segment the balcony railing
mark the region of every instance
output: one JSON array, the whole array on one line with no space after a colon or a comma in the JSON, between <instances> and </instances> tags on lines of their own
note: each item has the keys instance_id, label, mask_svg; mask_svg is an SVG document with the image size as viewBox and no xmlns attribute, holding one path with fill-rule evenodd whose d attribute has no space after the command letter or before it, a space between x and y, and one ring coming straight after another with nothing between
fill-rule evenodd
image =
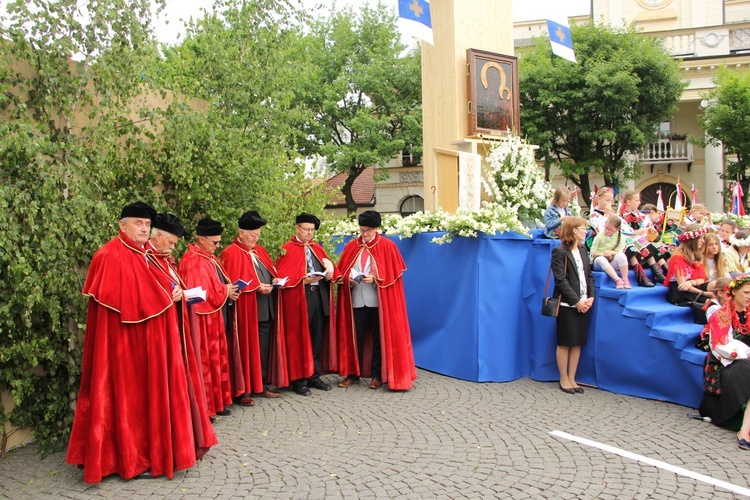
<instances>
[{"instance_id":1,"label":"balcony railing","mask_svg":"<svg viewBox=\"0 0 750 500\"><path fill-rule=\"evenodd\" d=\"M660 31L644 32L644 36L652 36L660 40L662 44L668 52L677 58L683 57L722 56L750 50L750 22L741 22L717 26L710 26Z\"/></svg>"},{"instance_id":2,"label":"balcony railing","mask_svg":"<svg viewBox=\"0 0 750 500\"><path fill-rule=\"evenodd\" d=\"M691 163L694 161L693 144L685 140L678 140L661 139L650 143L638 154L638 160L643 163L647 163L654 164L661 163L665 164L670 163Z\"/></svg>"}]
</instances>

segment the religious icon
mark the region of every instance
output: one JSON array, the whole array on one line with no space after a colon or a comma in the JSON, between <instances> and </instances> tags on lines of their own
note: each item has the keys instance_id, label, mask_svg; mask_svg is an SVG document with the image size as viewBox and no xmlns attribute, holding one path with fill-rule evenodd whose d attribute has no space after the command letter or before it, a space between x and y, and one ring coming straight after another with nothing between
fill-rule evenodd
<instances>
[{"instance_id":1,"label":"religious icon","mask_svg":"<svg viewBox=\"0 0 750 500\"><path fill-rule=\"evenodd\" d=\"M467 49L467 76L469 104L468 114L469 120L468 135L473 136L482 134L497 135L512 132L518 134L520 130L520 118L518 72L517 58L473 49Z\"/></svg>"}]
</instances>

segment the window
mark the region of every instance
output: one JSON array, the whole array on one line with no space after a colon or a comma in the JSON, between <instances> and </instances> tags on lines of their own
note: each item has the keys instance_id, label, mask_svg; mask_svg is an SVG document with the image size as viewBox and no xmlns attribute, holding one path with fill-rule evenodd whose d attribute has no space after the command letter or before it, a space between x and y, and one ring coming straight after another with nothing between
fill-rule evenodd
<instances>
[{"instance_id":1,"label":"window","mask_svg":"<svg viewBox=\"0 0 750 500\"><path fill-rule=\"evenodd\" d=\"M417 195L409 196L402 201L400 208L400 214L404 217L411 215L424 209L424 202L423 198Z\"/></svg>"}]
</instances>

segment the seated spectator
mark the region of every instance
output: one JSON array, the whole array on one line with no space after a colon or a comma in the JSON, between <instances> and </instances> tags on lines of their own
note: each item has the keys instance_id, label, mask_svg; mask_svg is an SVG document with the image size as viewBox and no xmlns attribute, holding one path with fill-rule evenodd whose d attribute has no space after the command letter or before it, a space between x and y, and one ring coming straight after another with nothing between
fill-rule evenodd
<instances>
[{"instance_id":1,"label":"seated spectator","mask_svg":"<svg viewBox=\"0 0 750 500\"><path fill-rule=\"evenodd\" d=\"M590 213L589 220L589 224L594 233L598 233L602 231L608 217L612 215L617 215L613 207L614 199L614 193L612 189L604 186L603 188L599 189L596 196L597 201L597 205Z\"/></svg>"},{"instance_id":2,"label":"seated spectator","mask_svg":"<svg viewBox=\"0 0 750 500\"><path fill-rule=\"evenodd\" d=\"M715 280L722 277L729 277L729 273L726 268L725 261L718 234L710 232L704 235L704 243L702 257L704 268L709 281Z\"/></svg>"},{"instance_id":3,"label":"seated spectator","mask_svg":"<svg viewBox=\"0 0 750 500\"><path fill-rule=\"evenodd\" d=\"M706 316L709 320L712 315L731 298L728 291L728 287L731 281L731 278L726 277L722 277L717 279L714 285L714 293L715 297L707 302L706 311Z\"/></svg>"},{"instance_id":4,"label":"seated spectator","mask_svg":"<svg viewBox=\"0 0 750 500\"><path fill-rule=\"evenodd\" d=\"M682 224L683 226L687 226L691 224L697 224L700 226L712 226L712 223L710 214L704 205L700 204L694 204L691 208L687 216L683 219Z\"/></svg>"},{"instance_id":5,"label":"seated spectator","mask_svg":"<svg viewBox=\"0 0 750 500\"><path fill-rule=\"evenodd\" d=\"M733 278L748 271L748 253L750 253L750 239L747 231L741 230L730 237L730 242L731 246L724 253L726 268Z\"/></svg>"},{"instance_id":6,"label":"seated spectator","mask_svg":"<svg viewBox=\"0 0 750 500\"><path fill-rule=\"evenodd\" d=\"M731 298L718 312L712 315L708 324L709 328L711 352L707 353L704 370L704 394L699 410L702 416L709 417L714 424L727 427L740 428L735 440L741 450L750 450L750 326L748 320L750 313L750 277L743 276L730 283L728 287Z\"/></svg>"},{"instance_id":7,"label":"seated spectator","mask_svg":"<svg viewBox=\"0 0 750 500\"><path fill-rule=\"evenodd\" d=\"M620 229L622 221L618 216L612 215L607 220L602 231L595 236L590 252L594 270L599 271L604 271L608 276L614 280L617 289L631 289L632 287L628 278L628 266L627 259L623 251L625 244L625 239L622 235ZM618 276L615 267L620 270L620 276Z\"/></svg>"},{"instance_id":8,"label":"seated spectator","mask_svg":"<svg viewBox=\"0 0 750 500\"><path fill-rule=\"evenodd\" d=\"M563 223L573 215L569 208L571 197L571 193L567 187L560 186L555 189L551 205L546 209L544 214L545 230L545 237L559 239Z\"/></svg>"},{"instance_id":9,"label":"seated spectator","mask_svg":"<svg viewBox=\"0 0 750 500\"><path fill-rule=\"evenodd\" d=\"M723 250L727 250L731 246L730 239L737 231L737 225L734 221L728 219L721 221L718 225L718 232Z\"/></svg>"},{"instance_id":10,"label":"seated spectator","mask_svg":"<svg viewBox=\"0 0 750 500\"><path fill-rule=\"evenodd\" d=\"M713 298L712 288L709 290L709 285L701 257L701 253L704 242L704 235L709 229L690 224L678 238L680 243L670 259L666 279L663 285L668 287L667 299L670 303L681 306L690 306L698 294L702 293L709 298Z\"/></svg>"},{"instance_id":11,"label":"seated spectator","mask_svg":"<svg viewBox=\"0 0 750 500\"><path fill-rule=\"evenodd\" d=\"M644 266L651 268L653 281L657 283L663 283L665 279L662 268L666 268L666 261L660 250L650 242L650 238L656 238L656 231L646 223L647 216L639 211L640 195L637 191L630 190L623 193L623 205L620 216L623 220L622 231L626 238L625 254L631 267L635 271L638 284L643 287L653 287L654 283L645 275Z\"/></svg>"}]
</instances>

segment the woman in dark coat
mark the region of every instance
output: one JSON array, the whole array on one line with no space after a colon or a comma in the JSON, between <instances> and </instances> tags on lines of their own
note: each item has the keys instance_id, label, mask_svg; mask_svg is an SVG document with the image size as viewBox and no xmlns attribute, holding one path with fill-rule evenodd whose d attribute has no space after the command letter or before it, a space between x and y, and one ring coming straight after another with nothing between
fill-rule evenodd
<instances>
[{"instance_id":1,"label":"woman in dark coat","mask_svg":"<svg viewBox=\"0 0 750 500\"><path fill-rule=\"evenodd\" d=\"M589 321L589 311L593 305L594 285L591 273L589 257L584 244L587 232L587 224L585 219L578 217L570 217L563 226L561 234L561 245L552 250L551 265L555 280L554 297L561 296L561 302L557 322L557 349L556 356L560 377L559 388L569 394L582 393L585 391L574 381L580 356L581 346L586 345Z\"/></svg>"}]
</instances>

